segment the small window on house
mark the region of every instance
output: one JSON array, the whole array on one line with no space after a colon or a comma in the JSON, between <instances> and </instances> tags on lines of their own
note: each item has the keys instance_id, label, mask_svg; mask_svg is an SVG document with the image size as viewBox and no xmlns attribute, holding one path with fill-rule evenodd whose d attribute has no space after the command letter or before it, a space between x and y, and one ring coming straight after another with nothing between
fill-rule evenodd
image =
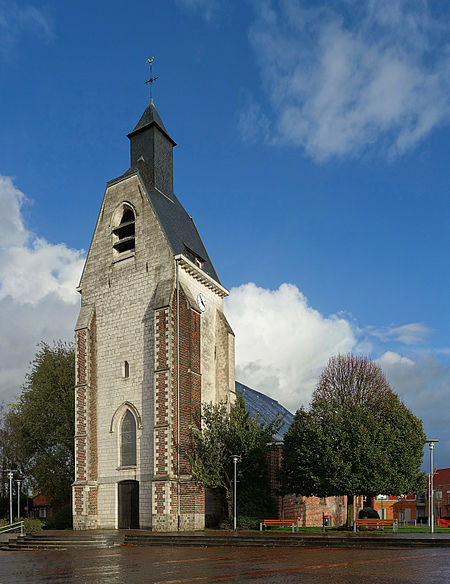
<instances>
[{"instance_id":1,"label":"small window on house","mask_svg":"<svg viewBox=\"0 0 450 584\"><path fill-rule=\"evenodd\" d=\"M126 208L123 213L120 224L112 230L115 237L115 241L113 245L114 249L119 253L127 251L133 251L135 248L135 217L133 212L130 208Z\"/></svg>"},{"instance_id":2,"label":"small window on house","mask_svg":"<svg viewBox=\"0 0 450 584\"><path fill-rule=\"evenodd\" d=\"M124 378L128 378L130 374L130 367L128 361L124 361L122 365L122 374Z\"/></svg>"},{"instance_id":3,"label":"small window on house","mask_svg":"<svg viewBox=\"0 0 450 584\"><path fill-rule=\"evenodd\" d=\"M136 466L136 422L134 417L130 410L127 410L122 422L121 433L121 466Z\"/></svg>"},{"instance_id":4,"label":"small window on house","mask_svg":"<svg viewBox=\"0 0 450 584\"><path fill-rule=\"evenodd\" d=\"M40 508L39 511L39 517L42 518L46 518L46 508Z\"/></svg>"}]
</instances>

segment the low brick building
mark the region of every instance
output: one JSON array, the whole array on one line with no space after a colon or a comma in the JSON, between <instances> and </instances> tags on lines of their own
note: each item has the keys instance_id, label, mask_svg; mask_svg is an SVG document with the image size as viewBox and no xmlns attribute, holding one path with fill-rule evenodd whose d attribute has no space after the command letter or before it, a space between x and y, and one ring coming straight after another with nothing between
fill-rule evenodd
<instances>
[{"instance_id":1,"label":"low brick building","mask_svg":"<svg viewBox=\"0 0 450 584\"><path fill-rule=\"evenodd\" d=\"M290 494L283 496L278 495L279 486L279 482L277 478L277 472L281 464L282 454L282 442L277 442L272 445L268 453L271 487L277 504L278 518L283 519L292 519L299 521L299 525L309 527L322 525L325 518L328 518L328 524L332 526L341 526L345 524L347 519L347 497L344 495L340 496L318 497L313 496L309 497L302 496L301 494ZM356 516L363 505L363 496L354 497L354 511Z\"/></svg>"},{"instance_id":2,"label":"low brick building","mask_svg":"<svg viewBox=\"0 0 450 584\"><path fill-rule=\"evenodd\" d=\"M396 519L401 524L408 524L415 523L418 518L418 508L416 495L412 494L408 494L406 495L379 495L373 499L372 506L378 513L379 517L382 519Z\"/></svg>"},{"instance_id":3,"label":"low brick building","mask_svg":"<svg viewBox=\"0 0 450 584\"><path fill-rule=\"evenodd\" d=\"M437 469L434 474L433 481L434 505L434 514L435 518L450 518L450 468L445 468L443 469ZM427 505L426 509L428 510L428 487L426 494L427 498Z\"/></svg>"},{"instance_id":4,"label":"low brick building","mask_svg":"<svg viewBox=\"0 0 450 584\"><path fill-rule=\"evenodd\" d=\"M393 519L397 519L400 524L427 523L429 515L429 484L423 493L400 495L379 495L373 499L372 505L378 512L380 518ZM436 520L440 518L450 518L450 468L436 469L433 479L434 507L434 516Z\"/></svg>"}]
</instances>

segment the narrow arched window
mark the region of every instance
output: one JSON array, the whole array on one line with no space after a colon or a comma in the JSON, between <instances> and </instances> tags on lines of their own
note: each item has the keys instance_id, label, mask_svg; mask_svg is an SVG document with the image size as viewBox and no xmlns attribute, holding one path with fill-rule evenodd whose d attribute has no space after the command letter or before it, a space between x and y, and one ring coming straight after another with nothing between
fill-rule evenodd
<instances>
[{"instance_id":1,"label":"narrow arched window","mask_svg":"<svg viewBox=\"0 0 450 584\"><path fill-rule=\"evenodd\" d=\"M113 246L116 251L120 253L127 251L133 251L135 248L135 216L132 210L127 207L124 211L119 225L112 230L115 236L115 241Z\"/></svg>"},{"instance_id":2,"label":"narrow arched window","mask_svg":"<svg viewBox=\"0 0 450 584\"><path fill-rule=\"evenodd\" d=\"M122 422L121 433L121 466L136 466L136 422L134 417L130 410L127 410Z\"/></svg>"}]
</instances>

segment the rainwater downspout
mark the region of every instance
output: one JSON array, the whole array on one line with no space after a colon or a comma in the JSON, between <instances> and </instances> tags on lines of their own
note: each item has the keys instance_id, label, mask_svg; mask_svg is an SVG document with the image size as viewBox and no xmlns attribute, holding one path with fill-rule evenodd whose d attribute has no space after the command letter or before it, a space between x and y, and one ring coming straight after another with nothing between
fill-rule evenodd
<instances>
[{"instance_id":1,"label":"rainwater downspout","mask_svg":"<svg viewBox=\"0 0 450 584\"><path fill-rule=\"evenodd\" d=\"M177 357L177 528L180 532L181 514L181 504L180 497L181 493L180 476L180 307L179 309L180 301L179 267L179 260L176 258L176 335Z\"/></svg>"}]
</instances>

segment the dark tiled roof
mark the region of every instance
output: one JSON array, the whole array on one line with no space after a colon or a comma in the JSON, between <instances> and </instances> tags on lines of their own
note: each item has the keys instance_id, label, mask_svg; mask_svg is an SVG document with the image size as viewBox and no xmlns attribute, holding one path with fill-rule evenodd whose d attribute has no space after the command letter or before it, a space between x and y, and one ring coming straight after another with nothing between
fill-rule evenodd
<instances>
[{"instance_id":1,"label":"dark tiled roof","mask_svg":"<svg viewBox=\"0 0 450 584\"><path fill-rule=\"evenodd\" d=\"M247 410L253 417L258 413L261 419L267 418L268 421L272 421L278 413L284 415L283 424L277 435L273 437L275 441L279 441L283 440L284 435L287 430L293 421L294 415L275 400L262 393L248 387L243 384L236 381L235 385L236 393L245 399Z\"/></svg>"},{"instance_id":2,"label":"dark tiled roof","mask_svg":"<svg viewBox=\"0 0 450 584\"><path fill-rule=\"evenodd\" d=\"M220 283L219 279L200 236L193 220L188 214L174 194L167 197L151 187L147 190L149 198L161 225L166 235L174 255L183 254L193 261L195 259L189 256L191 251L204 261L203 267L203 271L213 278L216 282Z\"/></svg>"},{"instance_id":3,"label":"dark tiled roof","mask_svg":"<svg viewBox=\"0 0 450 584\"><path fill-rule=\"evenodd\" d=\"M163 133L172 143L173 145L177 145L169 135L155 107L153 102L150 102L133 131L128 134L128 137L131 138L135 134L152 125L156 125Z\"/></svg>"},{"instance_id":4,"label":"dark tiled roof","mask_svg":"<svg viewBox=\"0 0 450 584\"><path fill-rule=\"evenodd\" d=\"M193 220L184 209L175 194L167 195L156 189L153 184L151 169L144 159L137 160L136 167L130 169L121 176L107 183L108 186L134 174L138 174L145 186L149 201L164 232L174 255L182 254L194 261L190 255L191 251L204 261L203 271L220 284L220 281Z\"/></svg>"}]
</instances>

